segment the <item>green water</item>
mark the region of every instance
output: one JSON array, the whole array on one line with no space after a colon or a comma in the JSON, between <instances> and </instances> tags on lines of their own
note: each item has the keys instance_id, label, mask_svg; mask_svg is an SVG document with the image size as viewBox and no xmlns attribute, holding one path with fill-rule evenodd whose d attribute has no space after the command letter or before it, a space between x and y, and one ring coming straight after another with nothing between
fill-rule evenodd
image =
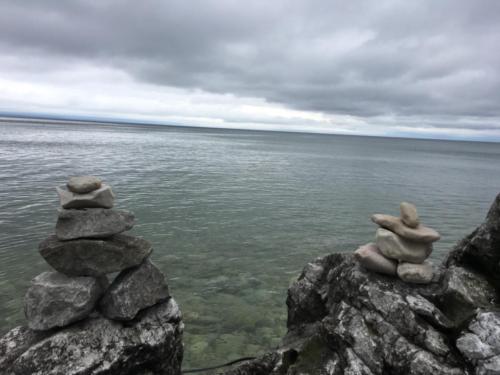
<instances>
[{"instance_id":1,"label":"green water","mask_svg":"<svg viewBox=\"0 0 500 375\"><path fill-rule=\"evenodd\" d=\"M49 268L37 253L37 243L53 231L58 203L54 186L64 183L69 175L93 174L103 177L113 188L117 196L117 207L134 211L138 223L132 232L145 237L154 244L153 260L167 276L172 293L181 306L185 320L185 367L208 366L243 356L256 355L276 346L286 329L286 289L309 260L333 252L349 252L372 239L375 229L368 217L376 212L397 214L399 201L408 200L417 204L424 223L439 230L443 239L436 244L433 258L437 261L462 237L480 223L500 187L500 144L234 131L125 126L12 124L0 124L0 334L23 322L22 299L31 278Z\"/></svg>"}]
</instances>

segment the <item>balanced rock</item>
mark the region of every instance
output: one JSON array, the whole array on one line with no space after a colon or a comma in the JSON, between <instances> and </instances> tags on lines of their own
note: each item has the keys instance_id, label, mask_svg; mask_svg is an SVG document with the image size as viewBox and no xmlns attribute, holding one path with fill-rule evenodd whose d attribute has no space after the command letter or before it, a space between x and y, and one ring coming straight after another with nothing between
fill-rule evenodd
<instances>
[{"instance_id":1,"label":"balanced rock","mask_svg":"<svg viewBox=\"0 0 500 375\"><path fill-rule=\"evenodd\" d=\"M134 321L124 324L98 316L89 318L59 330L46 332L49 336L35 335L31 330L20 327L15 328L0 339L0 356L5 355L6 360L0 368L0 374L53 375L149 375L153 374L180 375L183 352L182 337L183 325L180 311L175 301L171 299L141 312Z\"/></svg>"},{"instance_id":2,"label":"balanced rock","mask_svg":"<svg viewBox=\"0 0 500 375\"><path fill-rule=\"evenodd\" d=\"M111 187L103 183L99 189L83 194L78 194L64 189L60 187L56 188L60 198L60 202L62 207L67 209L76 208L112 208L114 204L114 194L111 189Z\"/></svg>"},{"instance_id":3,"label":"balanced rock","mask_svg":"<svg viewBox=\"0 0 500 375\"><path fill-rule=\"evenodd\" d=\"M126 270L119 274L108 289L100 302L100 309L103 315L111 319L122 320L130 320L134 318L140 310L151 306L169 297L169 291L163 273L147 258L140 266Z\"/></svg>"},{"instance_id":4,"label":"balanced rock","mask_svg":"<svg viewBox=\"0 0 500 375\"><path fill-rule=\"evenodd\" d=\"M74 277L70 278L58 272L44 272L33 279L25 297L25 314L28 321L28 326L34 330L46 330L57 327L62 327L74 322L85 318L91 313L103 291L103 285L96 279L92 277Z\"/></svg>"},{"instance_id":5,"label":"balanced rock","mask_svg":"<svg viewBox=\"0 0 500 375\"><path fill-rule=\"evenodd\" d=\"M391 275L396 275L397 265L396 261L385 257L377 246L373 243L369 243L360 247L354 252L354 256L357 261L365 268L379 273Z\"/></svg>"},{"instance_id":6,"label":"balanced rock","mask_svg":"<svg viewBox=\"0 0 500 375\"><path fill-rule=\"evenodd\" d=\"M67 188L72 192L79 194L84 194L96 190L100 188L102 183L98 177L92 176L80 176L76 177L71 177L67 184Z\"/></svg>"},{"instance_id":7,"label":"balanced rock","mask_svg":"<svg viewBox=\"0 0 500 375\"><path fill-rule=\"evenodd\" d=\"M134 226L134 215L128 211L97 208L86 208L88 209L72 210L62 209L60 210L56 226L56 235L59 240L69 240L81 238L106 238L130 229Z\"/></svg>"},{"instance_id":8,"label":"balanced rock","mask_svg":"<svg viewBox=\"0 0 500 375\"><path fill-rule=\"evenodd\" d=\"M412 263L421 263L428 258L432 251L432 245L428 243L420 243L407 240L388 230L379 227L376 232L376 243L382 254L389 258Z\"/></svg>"},{"instance_id":9,"label":"balanced rock","mask_svg":"<svg viewBox=\"0 0 500 375\"><path fill-rule=\"evenodd\" d=\"M425 260L422 264L418 264L403 262L398 265L397 269L397 273L400 278L404 281L409 283L426 284L430 283L432 281L434 273L432 264Z\"/></svg>"},{"instance_id":10,"label":"balanced rock","mask_svg":"<svg viewBox=\"0 0 500 375\"><path fill-rule=\"evenodd\" d=\"M402 222L409 227L413 228L417 228L418 227L420 223L419 218L417 211L416 206L410 203L406 202L402 202L400 205L400 209L401 217Z\"/></svg>"},{"instance_id":11,"label":"balanced rock","mask_svg":"<svg viewBox=\"0 0 500 375\"><path fill-rule=\"evenodd\" d=\"M420 225L415 228L411 228L407 226L403 223L402 219L394 216L382 214L376 214L371 217L372 221L381 227L389 230L408 240L419 242L431 243L436 241L440 239L439 233L433 229Z\"/></svg>"},{"instance_id":12,"label":"balanced rock","mask_svg":"<svg viewBox=\"0 0 500 375\"><path fill-rule=\"evenodd\" d=\"M152 253L152 246L150 242L142 238L123 234L118 234L104 240L99 240L81 239L66 241L59 241L54 234L39 244L39 251L43 258L56 270L70 276L97 276L120 271L141 264L144 259Z\"/></svg>"}]
</instances>

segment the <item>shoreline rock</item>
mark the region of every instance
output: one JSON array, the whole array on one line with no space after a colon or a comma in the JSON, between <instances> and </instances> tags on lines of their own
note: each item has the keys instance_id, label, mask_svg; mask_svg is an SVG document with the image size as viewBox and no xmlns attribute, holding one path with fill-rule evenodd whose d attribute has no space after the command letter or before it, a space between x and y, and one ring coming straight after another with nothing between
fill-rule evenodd
<instances>
[{"instance_id":1,"label":"shoreline rock","mask_svg":"<svg viewBox=\"0 0 500 375\"><path fill-rule=\"evenodd\" d=\"M59 195L62 208L68 209L91 208L112 208L114 204L114 194L111 189L111 187L103 183L99 189L83 194L77 194L59 187L55 187Z\"/></svg>"}]
</instances>

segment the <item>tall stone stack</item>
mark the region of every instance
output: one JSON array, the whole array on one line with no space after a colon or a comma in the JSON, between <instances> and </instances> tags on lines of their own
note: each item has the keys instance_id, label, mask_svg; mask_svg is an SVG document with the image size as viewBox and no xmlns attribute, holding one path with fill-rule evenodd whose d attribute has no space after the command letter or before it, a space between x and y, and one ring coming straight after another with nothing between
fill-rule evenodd
<instances>
[{"instance_id":1,"label":"tall stone stack","mask_svg":"<svg viewBox=\"0 0 500 375\"><path fill-rule=\"evenodd\" d=\"M182 358L182 325L180 311L171 296L163 273L151 262L152 245L144 239L124 233L133 227L135 218L131 212L113 209L115 197L110 187L94 176L72 177L65 187L57 187L61 204L54 234L40 243L39 253L55 271L42 273L33 279L25 297L25 311L28 327L16 332L7 347L17 347L16 352L10 354L11 373L76 374L140 374L144 373L179 374ZM111 281L107 278L110 274L115 278ZM0 340L0 354L3 345ZM0 365L7 365L0 360Z\"/></svg>"},{"instance_id":2,"label":"tall stone stack","mask_svg":"<svg viewBox=\"0 0 500 375\"><path fill-rule=\"evenodd\" d=\"M376 230L375 243L370 243L360 247L355 252L355 258L366 268L376 272L396 276L408 283L428 284L432 281L434 273L432 263L426 260L431 254L433 249L432 243L440 239L439 233L433 229L421 225L415 205L403 201L400 205L401 217L382 214L376 214L370 219L380 227Z\"/></svg>"}]
</instances>

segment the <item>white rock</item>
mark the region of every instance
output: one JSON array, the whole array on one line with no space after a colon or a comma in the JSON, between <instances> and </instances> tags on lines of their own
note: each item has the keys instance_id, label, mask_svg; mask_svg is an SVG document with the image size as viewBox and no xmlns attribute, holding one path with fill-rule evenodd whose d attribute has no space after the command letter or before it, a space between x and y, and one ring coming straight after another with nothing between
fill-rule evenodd
<instances>
[{"instance_id":1,"label":"white rock","mask_svg":"<svg viewBox=\"0 0 500 375\"><path fill-rule=\"evenodd\" d=\"M416 264L404 262L399 264L397 268L397 273L400 278L404 281L410 283L426 284L431 282L434 274L433 269L432 263L426 261L421 264Z\"/></svg>"},{"instance_id":2,"label":"white rock","mask_svg":"<svg viewBox=\"0 0 500 375\"><path fill-rule=\"evenodd\" d=\"M416 228L418 227L420 223L419 218L417 211L416 206L410 203L406 202L401 202L400 207L401 218L404 224L412 228Z\"/></svg>"},{"instance_id":3,"label":"white rock","mask_svg":"<svg viewBox=\"0 0 500 375\"><path fill-rule=\"evenodd\" d=\"M354 256L357 261L365 268L379 273L391 275L396 276L397 263L396 261L385 257L381 252L379 248L373 243L369 243L360 247L354 252Z\"/></svg>"},{"instance_id":4,"label":"white rock","mask_svg":"<svg viewBox=\"0 0 500 375\"><path fill-rule=\"evenodd\" d=\"M80 176L76 177L71 177L67 184L67 188L72 192L80 194L84 194L98 189L102 186L102 181L98 177L92 176Z\"/></svg>"},{"instance_id":5,"label":"white rock","mask_svg":"<svg viewBox=\"0 0 500 375\"><path fill-rule=\"evenodd\" d=\"M56 188L60 198L61 206L66 209L75 208L112 208L114 204L114 194L111 189L111 187L103 183L100 188L91 192L84 194L77 194L59 187Z\"/></svg>"},{"instance_id":6,"label":"white rock","mask_svg":"<svg viewBox=\"0 0 500 375\"><path fill-rule=\"evenodd\" d=\"M428 258L432 251L432 245L428 243L422 243L406 240L398 235L388 230L380 228L376 232L376 243L382 254L389 258L412 263L421 263Z\"/></svg>"}]
</instances>

